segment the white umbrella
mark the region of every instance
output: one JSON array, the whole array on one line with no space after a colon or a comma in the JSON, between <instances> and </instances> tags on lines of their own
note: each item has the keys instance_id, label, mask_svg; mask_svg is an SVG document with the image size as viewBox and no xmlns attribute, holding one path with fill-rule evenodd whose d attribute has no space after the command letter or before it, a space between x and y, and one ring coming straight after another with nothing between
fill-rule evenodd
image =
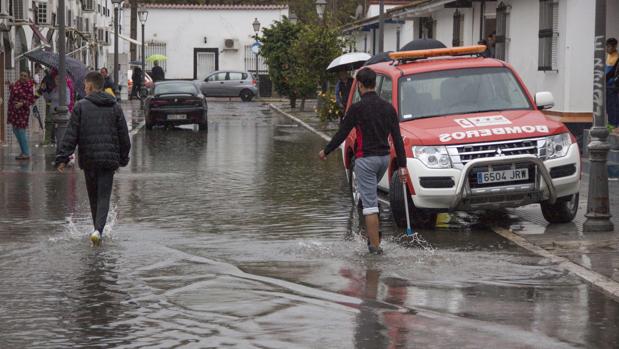
<instances>
[{"instance_id":1,"label":"white umbrella","mask_svg":"<svg viewBox=\"0 0 619 349\"><path fill-rule=\"evenodd\" d=\"M352 53L347 53L336 58L330 63L327 69L328 72L333 72L341 70L353 70L361 67L368 60L372 57L370 54L359 52L350 52Z\"/></svg>"}]
</instances>

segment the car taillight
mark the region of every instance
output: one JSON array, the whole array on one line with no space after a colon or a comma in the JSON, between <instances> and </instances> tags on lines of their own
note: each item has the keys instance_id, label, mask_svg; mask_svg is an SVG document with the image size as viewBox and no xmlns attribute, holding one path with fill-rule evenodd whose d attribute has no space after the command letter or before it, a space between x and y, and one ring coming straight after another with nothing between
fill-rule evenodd
<instances>
[{"instance_id":1,"label":"car taillight","mask_svg":"<svg viewBox=\"0 0 619 349\"><path fill-rule=\"evenodd\" d=\"M164 100L152 100L151 103L151 105L155 107L162 106L168 104L168 101Z\"/></svg>"},{"instance_id":2,"label":"car taillight","mask_svg":"<svg viewBox=\"0 0 619 349\"><path fill-rule=\"evenodd\" d=\"M254 85L255 86L257 82L255 79L253 80L252 81L252 85Z\"/></svg>"}]
</instances>

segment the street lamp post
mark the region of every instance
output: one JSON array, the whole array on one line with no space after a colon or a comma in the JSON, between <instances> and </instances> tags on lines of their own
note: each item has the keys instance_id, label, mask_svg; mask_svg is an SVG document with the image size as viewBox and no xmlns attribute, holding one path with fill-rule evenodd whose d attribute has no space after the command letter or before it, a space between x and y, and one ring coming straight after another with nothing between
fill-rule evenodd
<instances>
[{"instance_id":1,"label":"street lamp post","mask_svg":"<svg viewBox=\"0 0 619 349\"><path fill-rule=\"evenodd\" d=\"M148 16L148 11L144 9L140 9L138 12L139 21L141 22L141 37L142 41L141 52L141 64L142 74L141 78L142 80L140 85L144 84L145 70L145 24L147 20ZM141 110L144 110L144 99L139 94L140 100L140 106Z\"/></svg>"},{"instance_id":2,"label":"street lamp post","mask_svg":"<svg viewBox=\"0 0 619 349\"><path fill-rule=\"evenodd\" d=\"M594 56L593 126L590 132L590 141L588 145L590 162L590 172L586 220L583 225L583 232L609 232L615 229L610 219L607 159L610 147L607 141L609 133L606 127L605 108L606 87L605 72L605 58L606 12L606 0L596 0L596 10Z\"/></svg>"},{"instance_id":3,"label":"street lamp post","mask_svg":"<svg viewBox=\"0 0 619 349\"><path fill-rule=\"evenodd\" d=\"M68 107L66 101L67 97L66 92L67 88L66 77L66 58L65 13L66 9L64 0L59 0L57 12L59 26L58 33L59 62L58 67L59 87L58 85L59 106L53 112L54 129L57 149L59 148L70 118Z\"/></svg>"},{"instance_id":4,"label":"street lamp post","mask_svg":"<svg viewBox=\"0 0 619 349\"><path fill-rule=\"evenodd\" d=\"M118 53L119 26L118 19L119 11L118 7L122 2L122 0L111 0L114 5L114 67L113 71L114 87L114 92L118 99L120 93L119 88L119 84Z\"/></svg>"},{"instance_id":5,"label":"street lamp post","mask_svg":"<svg viewBox=\"0 0 619 349\"><path fill-rule=\"evenodd\" d=\"M256 80L257 96L260 96L259 65L259 42L258 37L260 29L261 24L256 17L254 21L252 24L255 34L255 47L256 47L255 51L256 65L255 63L256 70L255 68L256 74L255 78Z\"/></svg>"}]
</instances>

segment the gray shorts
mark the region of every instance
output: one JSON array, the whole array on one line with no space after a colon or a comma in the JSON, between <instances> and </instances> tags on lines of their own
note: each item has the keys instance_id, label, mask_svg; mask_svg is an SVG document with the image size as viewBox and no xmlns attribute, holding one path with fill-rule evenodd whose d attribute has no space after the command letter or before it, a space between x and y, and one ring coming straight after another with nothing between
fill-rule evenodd
<instances>
[{"instance_id":1,"label":"gray shorts","mask_svg":"<svg viewBox=\"0 0 619 349\"><path fill-rule=\"evenodd\" d=\"M361 199L363 207L363 215L369 215L379 213L377 192L378 188L378 183L388 169L390 157L388 154L384 156L372 156L355 159L354 171L357 179L357 186Z\"/></svg>"}]
</instances>

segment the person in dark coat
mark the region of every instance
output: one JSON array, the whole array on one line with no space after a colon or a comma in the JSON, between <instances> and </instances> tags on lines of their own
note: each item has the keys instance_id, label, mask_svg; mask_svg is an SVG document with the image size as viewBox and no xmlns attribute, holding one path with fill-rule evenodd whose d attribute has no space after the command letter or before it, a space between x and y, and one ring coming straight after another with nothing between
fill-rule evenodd
<instances>
[{"instance_id":1,"label":"person in dark coat","mask_svg":"<svg viewBox=\"0 0 619 349\"><path fill-rule=\"evenodd\" d=\"M56 160L57 170L62 173L76 147L78 148L78 161L80 168L84 171L91 210L95 230L90 237L94 245L99 245L108 215L114 172L120 167L126 166L129 161L129 154L131 146L126 119L120 106L116 101L114 97L102 91L104 84L104 77L98 72L87 73L85 80L86 97L78 102L74 109L67 129L57 153Z\"/></svg>"},{"instance_id":2,"label":"person in dark coat","mask_svg":"<svg viewBox=\"0 0 619 349\"><path fill-rule=\"evenodd\" d=\"M154 61L154 67L153 67L151 76L154 82L163 81L165 80L165 73L163 69L159 66L159 62L158 61Z\"/></svg>"},{"instance_id":3,"label":"person in dark coat","mask_svg":"<svg viewBox=\"0 0 619 349\"><path fill-rule=\"evenodd\" d=\"M144 80L141 68L137 66L133 68L132 75L132 88L131 92L130 99L135 98L139 98L139 92L143 86L143 82Z\"/></svg>"},{"instance_id":4,"label":"person in dark coat","mask_svg":"<svg viewBox=\"0 0 619 349\"><path fill-rule=\"evenodd\" d=\"M100 74L103 76L104 80L104 85L102 90L105 91L108 89L112 89L110 90L114 91L114 83L113 79L109 76L109 72L107 68L105 67L104 67L100 69Z\"/></svg>"}]
</instances>

